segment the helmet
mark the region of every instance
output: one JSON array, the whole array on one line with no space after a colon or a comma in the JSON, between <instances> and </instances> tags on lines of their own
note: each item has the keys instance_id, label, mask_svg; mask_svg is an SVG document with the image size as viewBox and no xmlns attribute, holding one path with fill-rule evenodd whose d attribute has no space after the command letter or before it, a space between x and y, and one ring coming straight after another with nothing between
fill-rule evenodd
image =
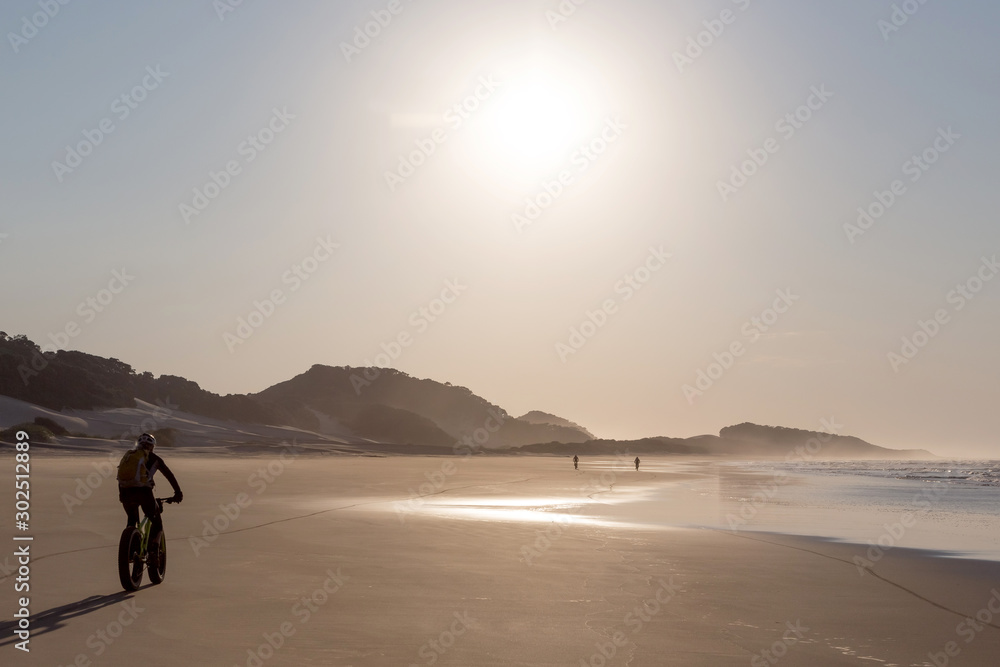
<instances>
[{"instance_id":1,"label":"helmet","mask_svg":"<svg viewBox=\"0 0 1000 667\"><path fill-rule=\"evenodd\" d=\"M156 443L155 438L151 435L147 433L143 433L138 439L137 445L141 448L149 450L153 449Z\"/></svg>"}]
</instances>

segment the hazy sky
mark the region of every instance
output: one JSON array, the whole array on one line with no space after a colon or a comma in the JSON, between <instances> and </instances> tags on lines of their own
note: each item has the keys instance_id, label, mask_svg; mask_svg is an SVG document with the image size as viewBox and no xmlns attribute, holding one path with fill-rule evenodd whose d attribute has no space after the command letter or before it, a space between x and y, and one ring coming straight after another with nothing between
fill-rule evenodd
<instances>
[{"instance_id":1,"label":"hazy sky","mask_svg":"<svg viewBox=\"0 0 1000 667\"><path fill-rule=\"evenodd\" d=\"M806 2L749 0L700 2L415 0L355 2L178 1L163 3L3 2L0 259L1 330L125 361L140 370L185 376L219 393L255 392L313 365L389 364L413 375L463 385L516 414L538 408L580 422L600 436L695 435L743 421L818 429L824 417L877 444L999 457L1000 282L996 160L1000 154L999 7L995 2Z\"/></svg>"}]
</instances>

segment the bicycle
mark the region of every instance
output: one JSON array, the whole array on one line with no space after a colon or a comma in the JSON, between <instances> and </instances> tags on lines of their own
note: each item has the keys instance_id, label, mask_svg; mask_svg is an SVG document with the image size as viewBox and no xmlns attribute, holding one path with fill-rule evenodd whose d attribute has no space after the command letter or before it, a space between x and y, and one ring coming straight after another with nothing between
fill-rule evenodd
<instances>
[{"instance_id":1,"label":"bicycle","mask_svg":"<svg viewBox=\"0 0 1000 667\"><path fill-rule=\"evenodd\" d=\"M121 584L126 591L135 591L140 587L144 569L148 569L150 582L154 585L160 584L165 579L166 563L166 540L164 531L160 530L158 550L152 554L148 552L152 520L147 514L137 527L129 525L123 530L120 540L118 554L118 569ZM162 514L164 501L169 504L176 501L169 498L160 498L155 500L158 514Z\"/></svg>"}]
</instances>

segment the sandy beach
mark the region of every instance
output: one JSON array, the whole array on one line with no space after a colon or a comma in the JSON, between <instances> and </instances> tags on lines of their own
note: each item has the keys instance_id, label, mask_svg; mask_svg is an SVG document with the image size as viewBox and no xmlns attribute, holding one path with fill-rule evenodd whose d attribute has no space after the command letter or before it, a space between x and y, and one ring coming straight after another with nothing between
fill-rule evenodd
<instances>
[{"instance_id":1,"label":"sandy beach","mask_svg":"<svg viewBox=\"0 0 1000 667\"><path fill-rule=\"evenodd\" d=\"M0 169L0 585L0 667L1000 667L1000 226L997 221L1000 1L768 2L753 0L661 2L405 0L100 2L0 1L5 40Z\"/></svg>"},{"instance_id":2,"label":"sandy beach","mask_svg":"<svg viewBox=\"0 0 1000 667\"><path fill-rule=\"evenodd\" d=\"M870 547L794 536L705 527L732 511L699 463L649 459L639 473L613 461L584 461L579 472L563 457L365 457L264 456L240 459L163 453L185 490L185 502L164 512L170 553L166 582L128 594L121 592L114 560L124 519L113 478L103 480L103 457L36 454L32 466L31 652L16 651L7 620L0 648L4 665L471 665L978 665L994 665L1000 652L1000 562L945 558L902 548L882 550L868 572L856 565ZM650 513L637 498L651 488L673 489L676 502L662 504L671 525L687 517L690 527L629 522L629 512ZM14 574L3 578L3 607L14 608ZM1 518L7 535L14 533L9 512ZM13 462L6 456L0 470L12 476Z\"/></svg>"}]
</instances>

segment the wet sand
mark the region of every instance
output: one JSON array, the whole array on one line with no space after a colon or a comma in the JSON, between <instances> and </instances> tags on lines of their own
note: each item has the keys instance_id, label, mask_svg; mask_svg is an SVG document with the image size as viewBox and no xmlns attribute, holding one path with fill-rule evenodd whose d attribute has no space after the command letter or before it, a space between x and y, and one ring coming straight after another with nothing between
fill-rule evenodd
<instances>
[{"instance_id":1,"label":"wet sand","mask_svg":"<svg viewBox=\"0 0 1000 667\"><path fill-rule=\"evenodd\" d=\"M14 576L0 581L5 612L0 649L3 665L573 665L931 665L938 664L995 666L1000 647L1000 563L934 557L926 552L890 548L863 574L853 560L869 547L781 535L691 527L653 528L645 524L652 507L635 502L650 487L675 485L677 501L662 510L671 523L708 526L731 510L697 466L661 458L638 473L612 461L585 461L579 472L563 457L294 457L213 458L162 452L185 490L185 502L165 511L169 550L167 580L129 595L121 592L114 561L124 518L113 479L102 481L96 467L104 458L37 455L32 465L31 653L16 651L11 638ZM0 508L2 534L13 535L13 507ZM0 465L4 478L12 479L13 463L8 455ZM645 518L629 526L630 507ZM160 495L169 495L169 486L160 481Z\"/></svg>"}]
</instances>

